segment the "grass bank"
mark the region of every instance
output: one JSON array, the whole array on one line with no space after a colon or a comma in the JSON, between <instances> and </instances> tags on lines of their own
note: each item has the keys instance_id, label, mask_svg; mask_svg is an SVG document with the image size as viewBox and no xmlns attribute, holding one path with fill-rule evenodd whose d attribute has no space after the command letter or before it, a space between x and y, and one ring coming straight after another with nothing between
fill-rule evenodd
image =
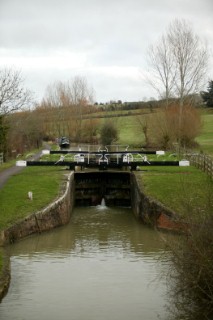
<instances>
[{"instance_id":1,"label":"grass bank","mask_svg":"<svg viewBox=\"0 0 213 320\"><path fill-rule=\"evenodd\" d=\"M16 221L23 218L32 213L44 207L48 204L55 198L59 195L61 185L63 177L64 170L59 168L51 167L28 167L22 171L18 174L11 177L6 184L0 191L0 230L5 229ZM29 190L33 192L33 200L28 200L28 194Z\"/></svg>"},{"instance_id":2,"label":"grass bank","mask_svg":"<svg viewBox=\"0 0 213 320\"><path fill-rule=\"evenodd\" d=\"M60 190L64 176L65 171L61 168L47 167L27 167L18 174L11 177L0 191L0 231L12 225L17 221L29 215L38 210L43 208L47 205L60 194ZM0 249L0 278L3 265L3 253ZM33 191L33 200L28 200L28 191Z\"/></svg>"},{"instance_id":3,"label":"grass bank","mask_svg":"<svg viewBox=\"0 0 213 320\"><path fill-rule=\"evenodd\" d=\"M8 162L6 162L0 165L0 172L5 170L15 165L16 161L15 159L13 160L12 160Z\"/></svg>"},{"instance_id":4,"label":"grass bank","mask_svg":"<svg viewBox=\"0 0 213 320\"><path fill-rule=\"evenodd\" d=\"M187 218L190 213L190 219L199 220L201 214L203 213L207 214L209 210L213 207L213 182L206 174L194 167L190 166L191 167L148 167L141 173L141 182L146 193L147 194L156 199L175 212L182 218Z\"/></svg>"}]
</instances>

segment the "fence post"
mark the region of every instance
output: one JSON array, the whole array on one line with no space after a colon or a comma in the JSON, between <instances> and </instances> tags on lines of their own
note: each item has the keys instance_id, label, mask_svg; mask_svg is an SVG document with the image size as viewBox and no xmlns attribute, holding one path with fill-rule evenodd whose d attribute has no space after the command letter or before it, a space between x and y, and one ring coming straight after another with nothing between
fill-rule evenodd
<instances>
[{"instance_id":1,"label":"fence post","mask_svg":"<svg viewBox=\"0 0 213 320\"><path fill-rule=\"evenodd\" d=\"M188 154L187 157L190 161L192 165L193 165L199 169L203 171L207 174L213 179L213 161L212 157L211 157L207 155L197 154Z\"/></svg>"}]
</instances>

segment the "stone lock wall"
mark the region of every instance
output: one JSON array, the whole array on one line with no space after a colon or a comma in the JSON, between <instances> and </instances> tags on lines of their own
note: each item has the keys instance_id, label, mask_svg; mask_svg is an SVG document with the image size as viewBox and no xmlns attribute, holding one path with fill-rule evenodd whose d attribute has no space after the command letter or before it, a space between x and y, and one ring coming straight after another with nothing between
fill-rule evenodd
<instances>
[{"instance_id":1,"label":"stone lock wall","mask_svg":"<svg viewBox=\"0 0 213 320\"><path fill-rule=\"evenodd\" d=\"M132 186L131 191L131 197L132 209L137 218L141 219L144 223L150 225L159 229L163 229L165 230L182 232L186 227L186 226L182 224L178 218L177 214L163 205L163 204L156 200L148 196L144 193L143 188L141 181L142 178L141 173L132 173L131 178L131 182Z\"/></svg>"},{"instance_id":2,"label":"stone lock wall","mask_svg":"<svg viewBox=\"0 0 213 320\"><path fill-rule=\"evenodd\" d=\"M58 226L63 225L69 222L72 209L74 201L74 194L73 190L74 180L74 174L73 172L67 177L67 181L64 187L64 194L54 201L49 205L43 209L37 212L32 214L16 223L10 227L2 231L0 235L0 245L4 245L15 242L17 240L30 235L34 233L40 233L49 230Z\"/></svg>"}]
</instances>

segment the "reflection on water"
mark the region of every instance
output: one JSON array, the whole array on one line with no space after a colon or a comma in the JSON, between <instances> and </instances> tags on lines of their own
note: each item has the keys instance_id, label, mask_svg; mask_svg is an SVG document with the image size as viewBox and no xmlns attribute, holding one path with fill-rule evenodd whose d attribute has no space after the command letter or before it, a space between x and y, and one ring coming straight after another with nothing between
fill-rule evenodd
<instances>
[{"instance_id":1,"label":"reflection on water","mask_svg":"<svg viewBox=\"0 0 213 320\"><path fill-rule=\"evenodd\" d=\"M158 233L140 224L134 217L130 209L126 208L110 208L90 207L88 208L75 208L70 224L46 233L26 239L10 247L12 270L11 286L7 295L0 306L0 319L17 320L57 319L86 320L121 320L158 319L158 315L163 319L167 318L164 306L166 302L166 281L161 277L162 269L166 267L166 262L161 259L163 244Z\"/></svg>"}]
</instances>

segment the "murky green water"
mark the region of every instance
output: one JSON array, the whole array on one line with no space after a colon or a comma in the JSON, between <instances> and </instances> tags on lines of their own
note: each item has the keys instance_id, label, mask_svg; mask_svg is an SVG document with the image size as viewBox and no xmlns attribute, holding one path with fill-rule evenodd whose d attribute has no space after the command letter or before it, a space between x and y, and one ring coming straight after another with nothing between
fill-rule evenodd
<instances>
[{"instance_id":1,"label":"murky green water","mask_svg":"<svg viewBox=\"0 0 213 320\"><path fill-rule=\"evenodd\" d=\"M162 261L162 252L163 244L158 233L139 223L134 217L130 209L124 208L114 208L90 207L88 208L75 208L70 224L64 227L58 228L50 232L26 239L10 247L12 270L12 277L9 292L0 305L0 319L5 320L87 320L150 320L166 318L166 282L162 275L162 269L166 268L166 262Z\"/></svg>"}]
</instances>

